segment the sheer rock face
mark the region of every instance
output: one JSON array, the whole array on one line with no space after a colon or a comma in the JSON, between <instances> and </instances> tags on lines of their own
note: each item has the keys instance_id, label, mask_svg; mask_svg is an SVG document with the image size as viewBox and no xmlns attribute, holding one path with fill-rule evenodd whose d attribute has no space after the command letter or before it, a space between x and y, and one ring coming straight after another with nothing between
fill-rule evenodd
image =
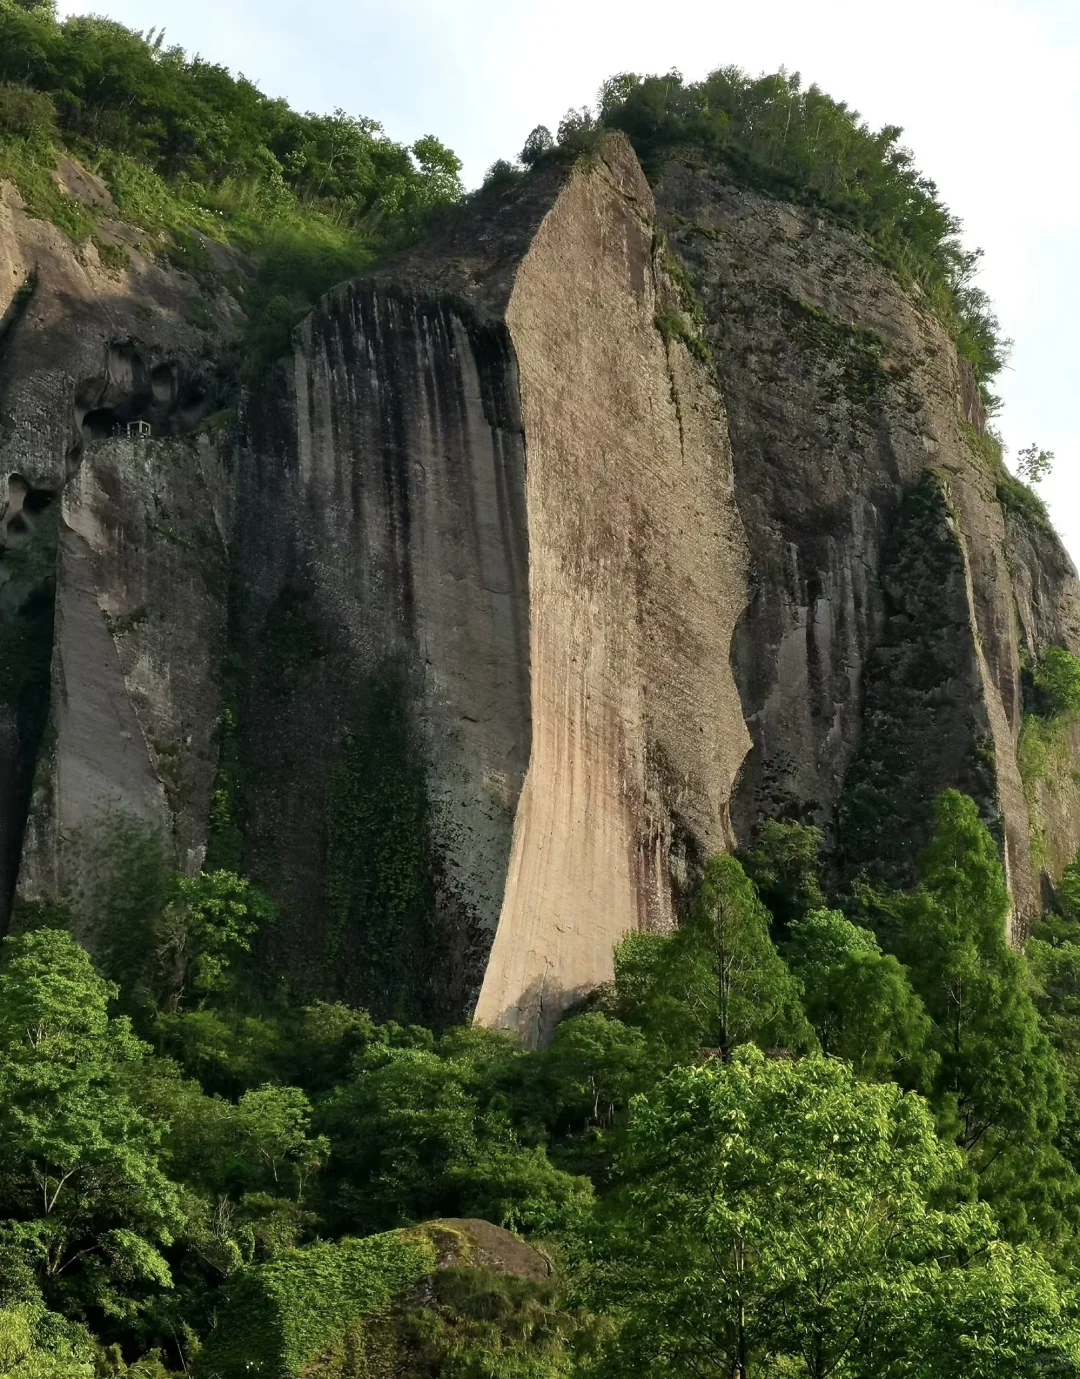
<instances>
[{"instance_id":1,"label":"sheer rock face","mask_svg":"<svg viewBox=\"0 0 1080 1379\"><path fill-rule=\"evenodd\" d=\"M300 331L280 404L258 403L238 472L234 556L238 571L236 643L249 675L243 703L251 853L258 874L277 877L287 921L278 938L282 958L301 981L331 987L378 1010L428 1016L465 1009L482 955L475 947L496 923L515 804L529 759L528 540L524 501L524 452L513 354L504 325L465 302L392 283L364 281L338 289Z\"/></svg>"},{"instance_id":2,"label":"sheer rock face","mask_svg":"<svg viewBox=\"0 0 1080 1379\"><path fill-rule=\"evenodd\" d=\"M310 930L283 935L303 967L331 959L346 993L389 1011L404 975L396 963L371 967L379 920L380 878L364 876L369 895L338 893L340 832L364 823L338 817L348 737L366 723L373 682L392 664L403 677L426 763L436 928L398 933L428 1009L461 1015L478 1000L477 1018L537 1038L570 1000L611 975L612 945L630 928L671 926L674 887L688 847L709 851L730 842L726 802L747 742L727 651L744 595L744 543L733 503L724 410L707 370L677 341L666 345L653 320L674 292L654 260L652 196L626 143L613 139L596 161L580 168L496 209L486 235L451 226L436 256L427 250L333 294L299 334L282 409L262 411L239 479L235 557L244 589L241 640L256 668L247 714L257 854L284 868L288 912L311 914ZM311 649L283 689L273 642L286 608L301 608ZM392 828L367 839L393 852ZM347 930L334 932L335 905Z\"/></svg>"},{"instance_id":3,"label":"sheer rock face","mask_svg":"<svg viewBox=\"0 0 1080 1379\"><path fill-rule=\"evenodd\" d=\"M1022 716L1021 657L1057 644L1077 651L1080 596L1073 567L1053 534L1007 523L996 493L996 474L978 446L983 417L969 371L934 317L905 292L856 236L808 212L732 186L713 174L673 161L656 187L662 221L701 295L730 425L737 497L751 549L751 600L735 637L734 664L753 741L732 809L736 835L746 842L762 819L779 813L821 825L848 872L872 860L866 850L876 836L903 829L904 856L891 877L906 877L928 828L930 801L945 786L974 789L1002 842L1021 920L1037 907L1039 877L1031 856L1028 811L1015 757ZM944 638L907 587L882 565L906 495L917 488L927 467L939 477L948 517L928 516L923 537L942 524L955 548L955 594L940 590L952 631ZM1057 805L1052 826L1054 866L1077 847L1080 810ZM896 662L907 667L891 693L886 648L902 623L913 623L916 647ZM886 739L902 758L906 794L874 751ZM914 715L909 689L914 661L920 662L925 698ZM899 698L907 727L884 722ZM939 751L942 723L952 722L948 751ZM865 816L875 779L877 816Z\"/></svg>"},{"instance_id":4,"label":"sheer rock face","mask_svg":"<svg viewBox=\"0 0 1080 1379\"><path fill-rule=\"evenodd\" d=\"M973 379L940 326L849 231L674 161L651 192L627 143L616 135L571 169L552 166L468 202L428 243L333 291L295 334L291 355L246 396L237 428L206 428L223 386L207 337L188 320L195 281L146 257L131 230L105 221L103 233L129 246L129 269L115 276L0 189L0 590L0 925L16 881L25 899L65 898L88 939L127 839L155 839L159 857L190 872L211 858L244 868L280 902L263 957L304 994L341 996L396 1018L476 1019L542 1041L561 1012L612 972L612 946L629 930L670 928L702 855L750 840L762 819L783 815L823 826L838 881L869 867L886 882L910 877L935 793L950 785L972 792L1002 845L1021 925L1080 842L1080 794L1068 760L1025 793L1017 765L1024 659L1060 645L1080 654L1080 599L1074 569L1052 532L1000 507ZM209 306L226 341L239 311L225 295ZM683 272L700 296L700 336ZM130 421L150 424L149 440L126 435Z\"/></svg>"},{"instance_id":5,"label":"sheer rock face","mask_svg":"<svg viewBox=\"0 0 1080 1379\"><path fill-rule=\"evenodd\" d=\"M625 145L613 140L596 166L573 175L538 232L518 272L506 314L520 373L528 472L526 484L530 557L531 757L514 829L514 845L501 915L477 1010L477 1018L541 1038L566 1004L610 976L612 947L629 928L667 929L675 922L673 865L684 869L686 844L703 853L729 846L728 796L748 743L729 661L730 639L745 600L745 543L732 495L730 455L723 404L708 370L678 341L665 342L654 321L676 297L655 255L652 195Z\"/></svg>"},{"instance_id":6,"label":"sheer rock face","mask_svg":"<svg viewBox=\"0 0 1080 1379\"><path fill-rule=\"evenodd\" d=\"M210 442L135 440L126 437L88 443L61 497L53 648L50 735L40 763L24 849L20 891L27 901L63 895L81 932L92 942L94 919L126 848L162 846L169 863L190 874L204 863L212 784L218 767L217 722L221 705L220 670L225 651L226 558L221 521L221 478Z\"/></svg>"},{"instance_id":7,"label":"sheer rock face","mask_svg":"<svg viewBox=\"0 0 1080 1379\"><path fill-rule=\"evenodd\" d=\"M207 487L212 445L181 442L217 404L223 375L207 358L207 346L227 343L240 314L228 293L200 306L217 330L211 338L188 319L200 286L193 278L152 257L140 232L106 217L96 222L99 239L126 249L126 269L107 270L91 240L76 246L57 227L26 215L16 189L4 182L0 197L0 663L0 768L0 927L5 926L16 883L27 900L62 895L77 912L91 907L103 837L136 825L171 864L197 870L205 851L206 822L216 758L217 682L224 648L225 552ZM69 162L61 172L74 194L108 208L108 194L98 181ZM151 426L151 440L133 442L113 436L137 419Z\"/></svg>"}]
</instances>

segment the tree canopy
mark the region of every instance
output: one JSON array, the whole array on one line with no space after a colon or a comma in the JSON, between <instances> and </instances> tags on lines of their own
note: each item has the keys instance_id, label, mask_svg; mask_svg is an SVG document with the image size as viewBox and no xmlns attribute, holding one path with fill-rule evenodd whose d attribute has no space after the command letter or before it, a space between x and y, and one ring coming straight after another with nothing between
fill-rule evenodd
<instances>
[{"instance_id":1,"label":"tree canopy","mask_svg":"<svg viewBox=\"0 0 1080 1379\"><path fill-rule=\"evenodd\" d=\"M324 1002L305 1006L263 989L248 949L272 915L247 881L225 871L157 883L118 906L139 962L117 963L117 926L101 929L102 954L125 984L110 983L64 929L41 927L5 940L0 968L0 1372L16 1379L90 1379L128 1366L159 1379L230 1347L218 1329L224 1301L331 1264L338 1241L349 1259L352 1238L437 1218L477 1216L537 1240L560 1264L551 1286L502 1280L474 1266L432 1281L418 1310L395 1313L394 1354L426 1373L519 1375L533 1379L669 1374L867 1379L1074 1373L1080 1360L1072 1290L1080 1222L1074 1089L1077 1084L1080 861L1065 870L1058 903L1019 953L1007 943L1008 894L996 843L971 800L949 791L937 803L935 833L908 892L860 892L858 924L828 895L812 833L786 824L764 831L744 864L728 854L703 863L684 922L673 934L633 933L616 948L614 981L560 1021L547 1048L528 1051L499 1031L377 1023L366 1012ZM61 922L46 906L35 920Z\"/></svg>"}]
</instances>

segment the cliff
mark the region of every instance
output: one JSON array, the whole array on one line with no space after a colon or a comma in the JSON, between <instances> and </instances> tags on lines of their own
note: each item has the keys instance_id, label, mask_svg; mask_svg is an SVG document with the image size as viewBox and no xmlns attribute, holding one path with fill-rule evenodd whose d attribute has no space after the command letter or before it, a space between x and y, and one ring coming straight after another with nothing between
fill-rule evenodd
<instances>
[{"instance_id":1,"label":"cliff","mask_svg":"<svg viewBox=\"0 0 1080 1379\"><path fill-rule=\"evenodd\" d=\"M64 899L83 932L130 857L117 855L118 829L189 869L202 863L217 748L211 743L224 624L223 510L214 511L213 437L192 438L224 396L226 372L213 357L226 347L241 313L229 295L207 308L193 279L163 263L134 227L109 216L110 198L103 184L71 162L56 174L70 195L102 205L101 243L123 248L124 269L106 267L93 241L75 246L59 228L28 216L13 186L0 185L0 457L8 486L0 540L0 621L4 666L0 696L0 924L5 924L17 879L24 899ZM144 445L125 434L135 420L151 425L155 441Z\"/></svg>"},{"instance_id":2,"label":"cliff","mask_svg":"<svg viewBox=\"0 0 1080 1379\"><path fill-rule=\"evenodd\" d=\"M219 421L239 306L222 292L209 333L190 279L131 246L122 276L5 197L0 233L0 412L9 485L0 591L5 706L0 731L1 900L64 901L91 942L105 912L139 903L114 897L118 874L156 877L155 866L241 865L275 896L282 914L264 957L305 993L333 993L398 1018L475 1018L541 1040L564 1008L611 975L612 944L632 928L668 929L703 855L749 842L764 818L797 818L823 827L837 885L864 871L891 882L908 877L937 791L952 784L974 795L1002 845L1021 927L1080 842L1080 808L1070 768L1023 781L1018 761L1029 667L1052 645L1080 652L1080 593L1072 565L1046 524L1006 500L971 375L940 323L854 233L821 215L752 192L690 158L669 160L649 186L627 141L610 134L596 152L472 197L427 243L334 290L294 335L290 354L244 396L238 422Z\"/></svg>"},{"instance_id":3,"label":"cliff","mask_svg":"<svg viewBox=\"0 0 1080 1379\"><path fill-rule=\"evenodd\" d=\"M731 843L726 805L747 741L727 651L744 598L744 540L734 506L724 408L709 369L680 340L665 340L653 322L675 290L656 254L653 199L628 145L614 139L593 163L543 176L519 194L471 210L433 245L333 294L302 330L272 410L256 403L238 480L239 648L252 673L241 721L259 722L245 742L255 855L275 859L289 912L306 917L289 935L292 970L332 971L345 992L384 1010L459 1011L536 1036L571 1001L611 975L612 944L632 926L669 928L686 846L709 850ZM297 639L296 664L282 677L279 643Z\"/></svg>"},{"instance_id":4,"label":"cliff","mask_svg":"<svg viewBox=\"0 0 1080 1379\"><path fill-rule=\"evenodd\" d=\"M762 817L795 816L829 831L843 875L865 869L890 881L907 879L926 831L933 796L950 784L973 795L1000 836L1020 920L1039 908L1039 867L1031 857L1031 822L1016 757L1023 716L1022 669L1053 644L1078 652L1078 589L1074 568L1050 529L999 500L1001 472L983 441L985 421L970 372L935 316L883 269L868 244L825 218L733 186L717 173L688 160L670 162L656 187L664 223L700 294L729 419L738 503L752 552L753 594L736 636L733 659L753 742L732 811L739 840L747 843ZM1058 869L1076 848L1076 806L1058 798L1051 830Z\"/></svg>"}]
</instances>

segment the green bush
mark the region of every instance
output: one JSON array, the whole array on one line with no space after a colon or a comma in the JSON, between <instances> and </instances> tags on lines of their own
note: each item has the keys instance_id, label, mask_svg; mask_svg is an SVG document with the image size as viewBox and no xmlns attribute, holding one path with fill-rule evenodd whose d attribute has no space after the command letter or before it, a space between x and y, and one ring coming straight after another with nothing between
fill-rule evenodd
<instances>
[{"instance_id":1,"label":"green bush","mask_svg":"<svg viewBox=\"0 0 1080 1379\"><path fill-rule=\"evenodd\" d=\"M1037 700L1037 711L1044 717L1065 718L1070 719L1080 713L1080 660L1062 647L1051 647L1041 657L1033 673L1033 679Z\"/></svg>"},{"instance_id":2,"label":"green bush","mask_svg":"<svg viewBox=\"0 0 1080 1379\"><path fill-rule=\"evenodd\" d=\"M443 1270L435 1277L431 1305L415 1310L404 1318L403 1332L439 1379L476 1379L497 1374L498 1379L560 1379L573 1373L571 1346L581 1320L567 1309L553 1280L540 1281L501 1275L487 1269L466 1267Z\"/></svg>"},{"instance_id":3,"label":"green bush","mask_svg":"<svg viewBox=\"0 0 1080 1379\"><path fill-rule=\"evenodd\" d=\"M1033 490L1002 467L1002 471L997 480L996 495L1006 515L1039 531L1048 531L1052 529L1048 512L1044 502Z\"/></svg>"},{"instance_id":4,"label":"green bush","mask_svg":"<svg viewBox=\"0 0 1080 1379\"><path fill-rule=\"evenodd\" d=\"M0 135L10 135L30 139L48 139L55 133L56 113L53 101L47 94L27 86L12 82L0 83Z\"/></svg>"},{"instance_id":5,"label":"green bush","mask_svg":"<svg viewBox=\"0 0 1080 1379\"><path fill-rule=\"evenodd\" d=\"M345 1239L288 1252L270 1263L247 1272L233 1285L226 1305L198 1360L197 1379L274 1379L293 1374L336 1341L357 1318L376 1312L435 1267L436 1253L431 1241L418 1233L396 1232L360 1239Z\"/></svg>"}]
</instances>

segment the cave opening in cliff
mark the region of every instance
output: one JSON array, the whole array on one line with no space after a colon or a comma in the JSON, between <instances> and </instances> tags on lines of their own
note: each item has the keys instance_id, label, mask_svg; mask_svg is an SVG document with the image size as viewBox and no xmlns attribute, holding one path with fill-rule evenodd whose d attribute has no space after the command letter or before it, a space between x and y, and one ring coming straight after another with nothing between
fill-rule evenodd
<instances>
[{"instance_id":1,"label":"cave opening in cliff","mask_svg":"<svg viewBox=\"0 0 1080 1379\"><path fill-rule=\"evenodd\" d=\"M41 488L28 487L23 502L23 511L32 514L40 513L50 506L56 495L52 490Z\"/></svg>"},{"instance_id":2,"label":"cave opening in cliff","mask_svg":"<svg viewBox=\"0 0 1080 1379\"><path fill-rule=\"evenodd\" d=\"M89 441L101 440L124 434L129 424L145 420L145 409L136 405L128 405L119 407L101 407L87 412L83 418L82 427L84 440Z\"/></svg>"}]
</instances>

